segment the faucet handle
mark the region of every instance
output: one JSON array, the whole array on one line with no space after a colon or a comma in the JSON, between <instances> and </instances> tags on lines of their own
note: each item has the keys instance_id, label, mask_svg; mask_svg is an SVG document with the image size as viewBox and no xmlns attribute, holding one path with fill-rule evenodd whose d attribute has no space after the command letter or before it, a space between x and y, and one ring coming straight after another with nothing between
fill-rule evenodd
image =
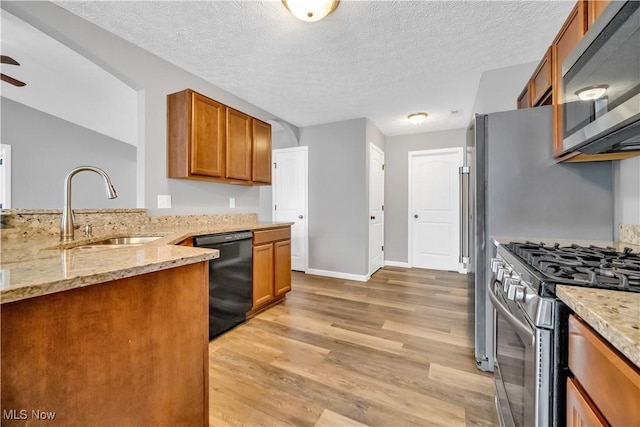
<instances>
[{"instance_id":1,"label":"faucet handle","mask_svg":"<svg viewBox=\"0 0 640 427\"><path fill-rule=\"evenodd\" d=\"M83 236L88 238L92 237L92 225L90 224L85 224L83 227Z\"/></svg>"}]
</instances>

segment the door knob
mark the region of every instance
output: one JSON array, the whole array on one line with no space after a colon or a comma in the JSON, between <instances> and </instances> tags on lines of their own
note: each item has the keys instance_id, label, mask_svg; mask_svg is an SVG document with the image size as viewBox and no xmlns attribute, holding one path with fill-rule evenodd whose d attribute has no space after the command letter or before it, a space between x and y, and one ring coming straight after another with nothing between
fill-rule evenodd
<instances>
[{"instance_id":1,"label":"door knob","mask_svg":"<svg viewBox=\"0 0 640 427\"><path fill-rule=\"evenodd\" d=\"M371 220L375 220L377 218L375 216L371 216L370 218Z\"/></svg>"},{"instance_id":2,"label":"door knob","mask_svg":"<svg viewBox=\"0 0 640 427\"><path fill-rule=\"evenodd\" d=\"M299 219L303 219L304 218L303 215L299 215L298 217Z\"/></svg>"},{"instance_id":3,"label":"door knob","mask_svg":"<svg viewBox=\"0 0 640 427\"><path fill-rule=\"evenodd\" d=\"M415 220L416 219L419 217L416 213L414 216Z\"/></svg>"}]
</instances>

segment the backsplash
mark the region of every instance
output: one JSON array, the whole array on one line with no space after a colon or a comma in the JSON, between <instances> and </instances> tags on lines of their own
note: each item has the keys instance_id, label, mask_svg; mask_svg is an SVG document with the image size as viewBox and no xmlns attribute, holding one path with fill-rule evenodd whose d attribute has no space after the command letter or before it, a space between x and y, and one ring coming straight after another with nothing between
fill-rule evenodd
<instances>
[{"instance_id":1,"label":"backsplash","mask_svg":"<svg viewBox=\"0 0 640 427\"><path fill-rule=\"evenodd\" d=\"M138 231L143 228L149 230L166 228L167 226L176 227L191 227L195 226L249 224L257 223L257 214L221 214L170 216L147 216L147 209L78 209L74 211L75 224L83 226L90 223L95 236L126 231ZM13 237L29 237L56 234L60 233L61 210L57 209L45 210L21 210L2 210L0 214L2 219L2 236L6 238ZM78 229L75 236L82 232Z\"/></svg>"},{"instance_id":2,"label":"backsplash","mask_svg":"<svg viewBox=\"0 0 640 427\"><path fill-rule=\"evenodd\" d=\"M620 224L619 229L619 240L622 242L631 244L640 245L640 224Z\"/></svg>"}]
</instances>

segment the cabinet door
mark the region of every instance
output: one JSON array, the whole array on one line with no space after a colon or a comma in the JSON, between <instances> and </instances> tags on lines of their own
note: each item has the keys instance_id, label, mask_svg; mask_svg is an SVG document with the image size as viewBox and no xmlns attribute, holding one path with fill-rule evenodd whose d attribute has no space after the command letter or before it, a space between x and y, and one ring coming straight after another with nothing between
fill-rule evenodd
<instances>
[{"instance_id":1,"label":"cabinet door","mask_svg":"<svg viewBox=\"0 0 640 427\"><path fill-rule=\"evenodd\" d=\"M224 175L224 152L225 106L211 99L196 93L192 93L191 104L191 127L190 174L222 178Z\"/></svg>"},{"instance_id":2,"label":"cabinet door","mask_svg":"<svg viewBox=\"0 0 640 427\"><path fill-rule=\"evenodd\" d=\"M558 156L562 153L563 133L563 114L561 101L562 99L562 65L567 57L578 43L586 31L586 12L584 0L579 0L567 19L552 45L553 92L554 124L554 143L553 147L554 155Z\"/></svg>"},{"instance_id":3,"label":"cabinet door","mask_svg":"<svg viewBox=\"0 0 640 427\"><path fill-rule=\"evenodd\" d=\"M247 181L251 181L251 121L248 115L228 107L226 111L226 178Z\"/></svg>"},{"instance_id":4,"label":"cabinet door","mask_svg":"<svg viewBox=\"0 0 640 427\"><path fill-rule=\"evenodd\" d=\"M569 427L579 427L586 426L603 427L608 425L602 416L598 411L582 393L572 378L567 379L566 398L566 425Z\"/></svg>"},{"instance_id":5,"label":"cabinet door","mask_svg":"<svg viewBox=\"0 0 640 427\"><path fill-rule=\"evenodd\" d=\"M291 240L287 240L274 243L275 259L275 288L274 295L277 296L290 291L291 289Z\"/></svg>"},{"instance_id":6,"label":"cabinet door","mask_svg":"<svg viewBox=\"0 0 640 427\"><path fill-rule=\"evenodd\" d=\"M253 308L267 303L273 299L274 291L274 257L273 244L270 243L253 247Z\"/></svg>"},{"instance_id":7,"label":"cabinet door","mask_svg":"<svg viewBox=\"0 0 640 427\"><path fill-rule=\"evenodd\" d=\"M590 27L595 22L602 12L608 5L610 2L610 0L588 0L588 26Z\"/></svg>"},{"instance_id":8,"label":"cabinet door","mask_svg":"<svg viewBox=\"0 0 640 427\"><path fill-rule=\"evenodd\" d=\"M252 181L267 184L271 184L271 155L272 151L271 130L271 125L263 122L256 119L252 119L252 134L253 138L252 145Z\"/></svg>"},{"instance_id":9,"label":"cabinet door","mask_svg":"<svg viewBox=\"0 0 640 427\"><path fill-rule=\"evenodd\" d=\"M530 88L531 94L531 102L533 106L544 105L544 100L548 98L547 95L551 91L552 83L551 67L552 61L552 50L550 47L542 60L535 70L531 80Z\"/></svg>"}]
</instances>

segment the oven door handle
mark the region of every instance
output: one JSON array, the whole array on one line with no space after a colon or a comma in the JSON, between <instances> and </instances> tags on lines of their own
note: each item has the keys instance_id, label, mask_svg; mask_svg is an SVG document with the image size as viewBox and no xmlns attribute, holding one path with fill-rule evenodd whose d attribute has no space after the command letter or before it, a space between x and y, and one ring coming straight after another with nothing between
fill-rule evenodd
<instances>
[{"instance_id":1,"label":"oven door handle","mask_svg":"<svg viewBox=\"0 0 640 427\"><path fill-rule=\"evenodd\" d=\"M489 281L488 288L488 294L491 301L496 310L503 316L514 329L518 335L522 338L525 343L530 343L533 347L535 344L535 336L531 328L513 315L498 299L494 294L492 287L493 281Z\"/></svg>"}]
</instances>

